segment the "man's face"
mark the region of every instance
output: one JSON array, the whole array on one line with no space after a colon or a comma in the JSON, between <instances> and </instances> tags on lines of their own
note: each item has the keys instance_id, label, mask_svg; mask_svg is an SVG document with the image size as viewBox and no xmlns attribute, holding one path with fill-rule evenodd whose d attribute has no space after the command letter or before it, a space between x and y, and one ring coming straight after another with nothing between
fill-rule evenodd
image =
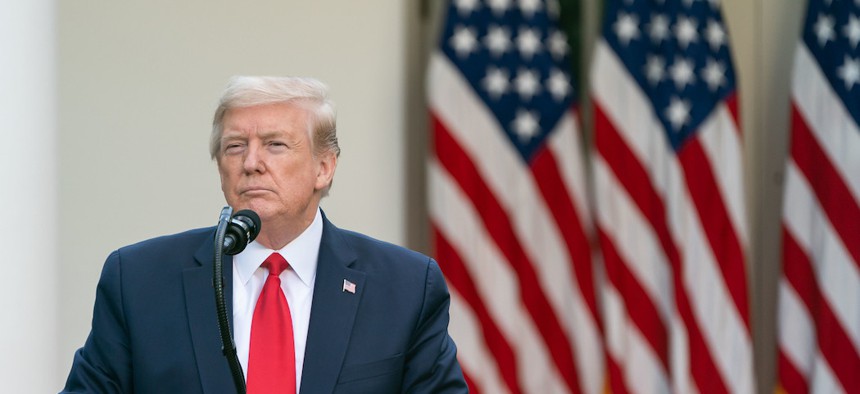
<instances>
[{"instance_id":1,"label":"man's face","mask_svg":"<svg viewBox=\"0 0 860 394\"><path fill-rule=\"evenodd\" d=\"M223 130L220 150L217 158L222 187L227 203L236 210L251 209L258 213L263 222L309 223L313 218L321 195L320 191L329 184L334 169L322 158L313 156L310 134L310 112L300 103L292 104L275 104L229 109L223 119Z\"/></svg>"}]
</instances>

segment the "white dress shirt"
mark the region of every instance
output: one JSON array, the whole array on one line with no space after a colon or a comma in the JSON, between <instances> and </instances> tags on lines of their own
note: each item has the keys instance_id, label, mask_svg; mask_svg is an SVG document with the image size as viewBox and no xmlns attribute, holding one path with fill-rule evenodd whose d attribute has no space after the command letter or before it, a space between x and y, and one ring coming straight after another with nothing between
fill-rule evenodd
<instances>
[{"instance_id":1,"label":"white dress shirt","mask_svg":"<svg viewBox=\"0 0 860 394\"><path fill-rule=\"evenodd\" d=\"M316 270L323 226L321 213L318 208L315 218L309 227L295 239L280 250L267 249L255 241L249 244L245 250L233 257L233 334L239 360L247 378L251 324L256 303L268 274L267 269L260 267L266 258L274 252L280 253L291 266L280 274L281 287L289 304L293 327L295 347L296 385L297 393L300 389L304 355L306 345Z\"/></svg>"}]
</instances>

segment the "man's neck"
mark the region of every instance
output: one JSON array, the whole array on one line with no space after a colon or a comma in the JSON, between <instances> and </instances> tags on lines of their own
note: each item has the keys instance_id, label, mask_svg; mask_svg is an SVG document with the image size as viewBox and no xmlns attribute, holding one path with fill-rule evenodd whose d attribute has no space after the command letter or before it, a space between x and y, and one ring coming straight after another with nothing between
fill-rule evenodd
<instances>
[{"instance_id":1,"label":"man's neck","mask_svg":"<svg viewBox=\"0 0 860 394\"><path fill-rule=\"evenodd\" d=\"M299 236L311 225L320 207L316 206L298 220L272 220L263 222L261 226L261 230L256 239L256 241L265 247L275 250L280 250Z\"/></svg>"}]
</instances>

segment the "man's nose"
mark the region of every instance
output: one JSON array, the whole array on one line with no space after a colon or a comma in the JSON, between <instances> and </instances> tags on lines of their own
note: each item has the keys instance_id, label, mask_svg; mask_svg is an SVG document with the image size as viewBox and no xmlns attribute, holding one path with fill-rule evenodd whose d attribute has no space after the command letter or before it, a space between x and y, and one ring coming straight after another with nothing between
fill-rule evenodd
<instances>
[{"instance_id":1,"label":"man's nose","mask_svg":"<svg viewBox=\"0 0 860 394\"><path fill-rule=\"evenodd\" d=\"M243 168L246 173L261 173L265 171L265 164L262 159L261 153L262 153L260 148L252 144L247 147L246 154L244 158L243 164Z\"/></svg>"}]
</instances>

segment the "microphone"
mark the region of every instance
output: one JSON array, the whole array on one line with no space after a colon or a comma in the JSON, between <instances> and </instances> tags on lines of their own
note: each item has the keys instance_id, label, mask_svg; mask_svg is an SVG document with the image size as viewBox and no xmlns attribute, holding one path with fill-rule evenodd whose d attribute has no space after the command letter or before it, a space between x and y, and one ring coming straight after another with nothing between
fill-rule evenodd
<instances>
[{"instance_id":1,"label":"microphone","mask_svg":"<svg viewBox=\"0 0 860 394\"><path fill-rule=\"evenodd\" d=\"M241 210L234 215L229 222L225 234L224 241L222 247L223 253L230 255L235 255L241 252L248 244L254 240L259 233L261 226L261 221L258 215L252 210Z\"/></svg>"},{"instance_id":2,"label":"microphone","mask_svg":"<svg viewBox=\"0 0 860 394\"><path fill-rule=\"evenodd\" d=\"M236 352L236 347L232 338L225 298L223 270L223 264L222 260L223 254L232 255L240 253L249 243L255 239L261 229L261 221L258 215L250 210L242 210L232 216L233 209L228 204L221 211L213 245L214 249L213 268L213 285L219 332L221 338L222 352L227 360L236 389L237 393L246 394L246 387L242 368Z\"/></svg>"}]
</instances>

